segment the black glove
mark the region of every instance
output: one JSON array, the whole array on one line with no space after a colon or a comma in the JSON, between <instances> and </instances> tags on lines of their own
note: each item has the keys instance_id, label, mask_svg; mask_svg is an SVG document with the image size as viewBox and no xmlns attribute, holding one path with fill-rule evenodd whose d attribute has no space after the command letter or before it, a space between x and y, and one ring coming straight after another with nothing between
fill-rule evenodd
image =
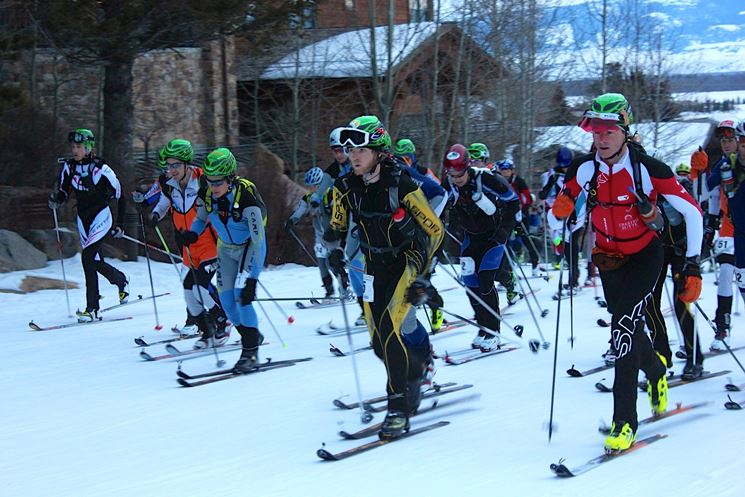
<instances>
[{"instance_id":1,"label":"black glove","mask_svg":"<svg viewBox=\"0 0 745 497\"><path fill-rule=\"evenodd\" d=\"M337 231L333 229L329 228L324 232L323 237L322 237L324 241L332 243L341 239L341 232Z\"/></svg>"},{"instance_id":2,"label":"black glove","mask_svg":"<svg viewBox=\"0 0 745 497\"><path fill-rule=\"evenodd\" d=\"M328 262L330 267L335 274L344 274L344 252L339 248L332 250L328 257Z\"/></svg>"},{"instance_id":3,"label":"black glove","mask_svg":"<svg viewBox=\"0 0 745 497\"><path fill-rule=\"evenodd\" d=\"M246 306L252 303L256 296L256 288L257 280L252 278L247 279L244 287L241 291L240 298L240 303L242 306Z\"/></svg>"},{"instance_id":4,"label":"black glove","mask_svg":"<svg viewBox=\"0 0 745 497\"><path fill-rule=\"evenodd\" d=\"M320 203L316 200L311 200L310 204L311 208L315 209L319 207L320 205Z\"/></svg>"},{"instance_id":5,"label":"black glove","mask_svg":"<svg viewBox=\"0 0 745 497\"><path fill-rule=\"evenodd\" d=\"M294 224L292 221L292 219L287 219L284 224L284 230L288 232L292 230L294 226Z\"/></svg>"},{"instance_id":6,"label":"black glove","mask_svg":"<svg viewBox=\"0 0 745 497\"><path fill-rule=\"evenodd\" d=\"M719 220L718 216L709 214L706 218L706 223L704 229L704 236L703 238L705 246L708 246L710 249L713 245L713 240L715 232L719 229Z\"/></svg>"},{"instance_id":7,"label":"black glove","mask_svg":"<svg viewBox=\"0 0 745 497\"><path fill-rule=\"evenodd\" d=\"M196 232L184 230L177 230L174 235L177 242L180 246L188 246L196 242L199 236Z\"/></svg>"},{"instance_id":8,"label":"black glove","mask_svg":"<svg viewBox=\"0 0 745 497\"><path fill-rule=\"evenodd\" d=\"M123 238L124 234L125 234L123 229L119 226L115 226L115 227L111 229L110 234L115 238Z\"/></svg>"},{"instance_id":9,"label":"black glove","mask_svg":"<svg viewBox=\"0 0 745 497\"><path fill-rule=\"evenodd\" d=\"M153 214L152 212L148 218L147 223L147 224L150 228L154 229L156 228L158 224L160 219L157 213L153 212Z\"/></svg>"},{"instance_id":10,"label":"black glove","mask_svg":"<svg viewBox=\"0 0 745 497\"><path fill-rule=\"evenodd\" d=\"M434 289L429 281L423 276L417 276L407 290L406 297L407 302L408 302L415 306L424 305L434 293Z\"/></svg>"},{"instance_id":11,"label":"black glove","mask_svg":"<svg viewBox=\"0 0 745 497\"><path fill-rule=\"evenodd\" d=\"M49 195L48 204L49 208L53 210L59 209L64 203L66 199L66 196L64 192L60 190L56 190L58 191L53 192Z\"/></svg>"}]
</instances>

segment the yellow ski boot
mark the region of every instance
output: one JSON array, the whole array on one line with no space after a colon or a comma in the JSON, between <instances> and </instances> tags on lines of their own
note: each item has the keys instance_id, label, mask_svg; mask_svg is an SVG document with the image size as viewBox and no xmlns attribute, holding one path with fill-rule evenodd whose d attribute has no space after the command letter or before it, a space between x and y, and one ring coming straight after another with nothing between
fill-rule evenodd
<instances>
[{"instance_id":1,"label":"yellow ski boot","mask_svg":"<svg viewBox=\"0 0 745 497\"><path fill-rule=\"evenodd\" d=\"M647 390L653 416L658 416L665 412L668 404L668 387L666 371L667 363L664 357L658 353L657 354L660 360L665 367L662 377L655 382L648 379L647 384Z\"/></svg>"},{"instance_id":2,"label":"yellow ski boot","mask_svg":"<svg viewBox=\"0 0 745 497\"><path fill-rule=\"evenodd\" d=\"M614 421L611 427L611 431L607 437L605 443L605 449L606 453L615 453L629 449L633 444L637 435L631 428L629 423L625 422L616 422Z\"/></svg>"}]
</instances>

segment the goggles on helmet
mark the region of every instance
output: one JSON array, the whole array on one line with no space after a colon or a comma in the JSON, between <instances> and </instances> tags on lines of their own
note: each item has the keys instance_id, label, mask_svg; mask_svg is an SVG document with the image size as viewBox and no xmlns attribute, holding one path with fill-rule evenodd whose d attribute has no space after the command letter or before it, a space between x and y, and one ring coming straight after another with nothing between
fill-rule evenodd
<instances>
[{"instance_id":1,"label":"goggles on helmet","mask_svg":"<svg viewBox=\"0 0 745 497\"><path fill-rule=\"evenodd\" d=\"M611 120L600 118L589 118L585 117L580 123L579 125L585 132L604 132L617 130L621 129L618 120Z\"/></svg>"},{"instance_id":2,"label":"goggles on helmet","mask_svg":"<svg viewBox=\"0 0 745 497\"><path fill-rule=\"evenodd\" d=\"M578 126L582 129L587 132L608 130L611 126L622 127L627 127L629 124L629 118L626 110L622 110L620 114L612 113L605 113L588 110L586 110ZM593 129L593 125L602 126L597 129ZM601 125L596 124L604 122L607 124Z\"/></svg>"},{"instance_id":3,"label":"goggles on helmet","mask_svg":"<svg viewBox=\"0 0 745 497\"><path fill-rule=\"evenodd\" d=\"M720 139L734 139L736 134L734 129L733 128L725 127L720 127L722 128L717 128L716 133L717 138Z\"/></svg>"},{"instance_id":4,"label":"goggles on helmet","mask_svg":"<svg viewBox=\"0 0 745 497\"><path fill-rule=\"evenodd\" d=\"M91 141L91 142L95 141L95 138L75 131L71 131L68 135L68 142L81 143L87 142Z\"/></svg>"},{"instance_id":5,"label":"goggles on helmet","mask_svg":"<svg viewBox=\"0 0 745 497\"><path fill-rule=\"evenodd\" d=\"M342 128L340 132L339 140L342 147L358 148L366 146L370 143L370 134L363 130L354 128Z\"/></svg>"}]
</instances>

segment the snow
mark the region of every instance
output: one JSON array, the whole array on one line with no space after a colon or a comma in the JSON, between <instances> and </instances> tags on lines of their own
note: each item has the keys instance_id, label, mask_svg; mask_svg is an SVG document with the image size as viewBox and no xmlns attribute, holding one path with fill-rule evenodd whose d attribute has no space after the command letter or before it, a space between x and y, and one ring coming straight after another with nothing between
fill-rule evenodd
<instances>
[{"instance_id":1,"label":"snow","mask_svg":"<svg viewBox=\"0 0 745 497\"><path fill-rule=\"evenodd\" d=\"M332 78L367 77L372 76L371 61L371 30L366 28L336 35L309 45L291 53L269 67L262 73L261 78L266 80L322 77ZM378 74L384 74L389 64L395 68L407 58L424 41L435 33L437 25L434 21L393 26L393 41L390 62L388 57L387 48L388 27L384 26L375 28L375 43Z\"/></svg>"},{"instance_id":2,"label":"snow","mask_svg":"<svg viewBox=\"0 0 745 497\"><path fill-rule=\"evenodd\" d=\"M593 324L597 318L610 318L594 301L594 290L586 289L574 299L574 350L569 347L570 303L562 300L560 338L554 339L557 304L550 299L558 280L557 272L549 282L531 280L542 306L551 311L540 323L545 337L559 346L554 419L557 427L550 444L543 424L548 422L554 349L533 354L525 349L455 367L438 364L437 382L473 383L475 388L450 397L480 393L480 397L413 418L413 425L446 418L451 425L336 463L321 462L314 453L324 441L332 452L356 445L339 439L337 431L361 428L358 411L335 410L330 401L342 395L356 399L351 359L330 356L329 341L347 351L346 338L316 335L315 328L327 321L342 322L341 309L297 310L291 301L278 304L297 321L290 327L273 303L263 304L287 345L283 348L264 318L260 327L271 344L261 348L261 356L276 360L312 356L311 362L192 389L177 387L174 361L142 362L131 339L141 335L151 340L171 335L168 331L157 332L150 300L111 311L106 317L132 316L133 320L30 333L26 324L32 318L41 325L67 322L64 291L53 290L24 295L0 294L0 305L4 311L4 345L0 350L0 426L0 496L26 497L147 496L323 496L327 495L382 496L524 495L587 496L622 484L625 497L644 496L673 489L677 497L708 495L741 496L745 488L741 472L745 442L745 413L725 411L724 376L671 390L671 402L711 401L710 406L643 428L639 436L665 432L669 438L574 479L559 480L550 473L549 464L565 456L567 465L579 464L600 453L604 439L596 430L599 420L611 421L612 397L595 391L592 385L603 377L612 381L612 372L581 379L567 378L564 371L574 363L579 369L597 365L607 346L608 331ZM265 271L260 279L274 297L298 297L320 292L320 278L315 268L288 266ZM157 301L160 320L167 327L184 322L184 308L178 283L169 264L152 263L156 292L172 292ZM384 368L370 351L356 356L365 397L382 394L385 382ZM150 293L145 261L112 263L130 276L133 295ZM467 347L475 332L468 326L432 338L439 352ZM526 339L538 336L523 300L509 310L509 320L524 324ZM743 383L743 374L729 355L706 360L707 370L731 369L734 382ZM462 291L444 291L446 309L468 315L472 312ZM701 306L713 317L716 301L713 273L706 273ZM185 372L202 372L215 368L214 355L182 362ZM80 258L66 259L67 277L82 283ZM745 345L742 316L735 316L733 345ZM54 261L32 274L61 278L60 264ZM116 290L102 279L103 307L115 300ZM440 289L457 286L442 270L433 279ZM84 305L83 288L69 292L74 307ZM702 339L707 346L713 336L709 327L699 318ZM645 394L637 399L640 418L650 413ZM10 287L26 273L3 275L3 286ZM239 353L226 351L219 356L232 365ZM366 344L364 334L353 335L356 347ZM672 339L675 329L668 319Z\"/></svg>"}]
</instances>

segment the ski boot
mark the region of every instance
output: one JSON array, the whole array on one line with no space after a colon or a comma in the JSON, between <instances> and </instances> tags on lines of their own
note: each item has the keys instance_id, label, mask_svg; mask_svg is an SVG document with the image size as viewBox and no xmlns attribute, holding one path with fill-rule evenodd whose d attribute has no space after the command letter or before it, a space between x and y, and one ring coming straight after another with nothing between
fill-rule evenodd
<instances>
[{"instance_id":1,"label":"ski boot","mask_svg":"<svg viewBox=\"0 0 745 497\"><path fill-rule=\"evenodd\" d=\"M611 426L611 430L605 441L604 447L607 454L615 453L629 449L633 444L637 435L631 428L629 423L624 421L614 421Z\"/></svg>"},{"instance_id":2,"label":"ski boot","mask_svg":"<svg viewBox=\"0 0 745 497\"><path fill-rule=\"evenodd\" d=\"M431 329L433 333L439 331L442 327L444 319L444 314L440 308L433 308L432 313L430 317L430 321Z\"/></svg>"},{"instance_id":3,"label":"ski boot","mask_svg":"<svg viewBox=\"0 0 745 497\"><path fill-rule=\"evenodd\" d=\"M241 356L234 366L232 370L234 374L245 374L257 368L258 364L258 347L263 341L263 335L254 327L249 327L237 324L236 328L241 336L242 350Z\"/></svg>"},{"instance_id":4,"label":"ski boot","mask_svg":"<svg viewBox=\"0 0 745 497\"><path fill-rule=\"evenodd\" d=\"M230 336L230 332L229 323L223 310L217 305L212 308L208 312L211 317L215 327L213 341L214 346L217 347L224 345L228 340Z\"/></svg>"},{"instance_id":5,"label":"ski boot","mask_svg":"<svg viewBox=\"0 0 745 497\"><path fill-rule=\"evenodd\" d=\"M532 268L532 277L536 278L542 276L541 271L538 266Z\"/></svg>"},{"instance_id":6,"label":"ski boot","mask_svg":"<svg viewBox=\"0 0 745 497\"><path fill-rule=\"evenodd\" d=\"M120 304L128 303L128 298L130 294L129 291L129 282L126 278L123 285L118 285L118 295Z\"/></svg>"},{"instance_id":7,"label":"ski boot","mask_svg":"<svg viewBox=\"0 0 745 497\"><path fill-rule=\"evenodd\" d=\"M710 346L710 350L714 352L721 352L727 350L727 345L724 340L727 338L731 323L731 313L726 311L731 308L732 302L732 297L718 296L718 305L716 311L714 322L717 330L714 337L714 340Z\"/></svg>"},{"instance_id":8,"label":"ski boot","mask_svg":"<svg viewBox=\"0 0 745 497\"><path fill-rule=\"evenodd\" d=\"M199 332L199 316L194 316L190 314L187 309L187 318L183 327L179 330L181 335L191 335L195 334Z\"/></svg>"},{"instance_id":9,"label":"ski boot","mask_svg":"<svg viewBox=\"0 0 745 497\"><path fill-rule=\"evenodd\" d=\"M431 388L433 383L433 378L436 373L436 368L434 360L434 354L431 344L430 346L430 350L425 360L425 364L424 365L425 369L421 385L422 390L427 390Z\"/></svg>"},{"instance_id":10,"label":"ski boot","mask_svg":"<svg viewBox=\"0 0 745 497\"><path fill-rule=\"evenodd\" d=\"M211 326L207 319L206 313L202 312L196 319L197 324L199 331L201 331L202 335L193 345L193 349L203 349L217 346L214 342L214 336L215 330L213 326Z\"/></svg>"},{"instance_id":11,"label":"ski boot","mask_svg":"<svg viewBox=\"0 0 745 497\"><path fill-rule=\"evenodd\" d=\"M491 335L485 336L481 342L480 349L483 352L489 352L497 350L501 348L501 337L497 334L495 335Z\"/></svg>"},{"instance_id":12,"label":"ski boot","mask_svg":"<svg viewBox=\"0 0 745 497\"><path fill-rule=\"evenodd\" d=\"M487 335L486 332L479 330L479 331L477 335L473 340L470 346L474 349L480 349L484 339L485 339Z\"/></svg>"},{"instance_id":13,"label":"ski boot","mask_svg":"<svg viewBox=\"0 0 745 497\"><path fill-rule=\"evenodd\" d=\"M665 372L667 368L667 362L663 356L658 353L656 353L665 368L661 377L656 381L652 380L648 378L647 385L647 391L653 416L657 416L663 414L666 410L668 402L668 391L667 376Z\"/></svg>"},{"instance_id":14,"label":"ski boot","mask_svg":"<svg viewBox=\"0 0 745 497\"><path fill-rule=\"evenodd\" d=\"M722 352L727 350L727 345L725 341L728 336L728 332L725 328L721 330L718 330L715 334L714 339L710 346L710 351L715 352Z\"/></svg>"},{"instance_id":15,"label":"ski boot","mask_svg":"<svg viewBox=\"0 0 745 497\"><path fill-rule=\"evenodd\" d=\"M324 299L329 299L334 296L335 290L334 292L333 280L331 275L327 275L322 278L323 283L323 287L325 291Z\"/></svg>"},{"instance_id":16,"label":"ski boot","mask_svg":"<svg viewBox=\"0 0 745 497\"><path fill-rule=\"evenodd\" d=\"M99 313L99 309L93 309L87 308L83 311L77 310L76 313L78 322L82 323L91 322L95 321L100 320Z\"/></svg>"},{"instance_id":17,"label":"ski boot","mask_svg":"<svg viewBox=\"0 0 745 497\"><path fill-rule=\"evenodd\" d=\"M405 433L409 431L410 425L408 417L403 412L397 411L389 411L384 420L378 434L380 440L392 440L398 438Z\"/></svg>"},{"instance_id":18,"label":"ski boot","mask_svg":"<svg viewBox=\"0 0 745 497\"><path fill-rule=\"evenodd\" d=\"M607 351L601 356L604 360L606 365L610 367L614 365L618 354L614 347L611 345Z\"/></svg>"},{"instance_id":19,"label":"ski boot","mask_svg":"<svg viewBox=\"0 0 745 497\"><path fill-rule=\"evenodd\" d=\"M694 381L700 378L703 374L703 366L700 364L694 364L689 361L687 361L681 376L683 381Z\"/></svg>"}]
</instances>

